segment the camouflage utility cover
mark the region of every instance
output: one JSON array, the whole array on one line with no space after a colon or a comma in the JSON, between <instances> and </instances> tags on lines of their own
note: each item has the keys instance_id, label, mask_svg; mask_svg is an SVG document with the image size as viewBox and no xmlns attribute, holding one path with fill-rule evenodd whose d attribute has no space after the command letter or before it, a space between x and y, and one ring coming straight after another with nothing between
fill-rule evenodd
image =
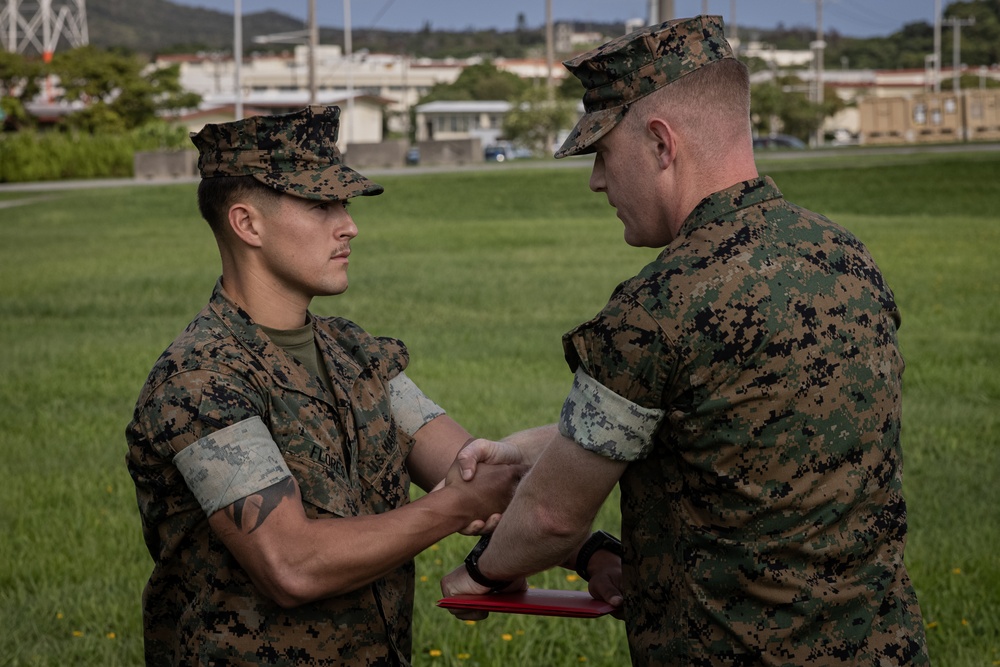
<instances>
[{"instance_id":1,"label":"camouflage utility cover","mask_svg":"<svg viewBox=\"0 0 1000 667\"><path fill-rule=\"evenodd\" d=\"M902 361L897 342L898 313L894 298L871 256L859 241L829 220L787 203L769 178L739 184L702 200L685 222L677 239L637 276L619 285L600 315L565 335L567 360L619 395L640 406L666 413L647 455L629 465L621 479L626 624L634 663L640 665L903 665L928 663L919 606L903 561L907 522L901 487L900 417Z\"/></svg>"},{"instance_id":2,"label":"camouflage utility cover","mask_svg":"<svg viewBox=\"0 0 1000 667\"><path fill-rule=\"evenodd\" d=\"M391 420L388 383L407 366L407 352L398 340L373 337L345 319L312 317L320 354L334 386L332 395L322 381L272 342L226 294L219 283L208 305L157 361L141 393L126 433L129 448L127 464L136 486L145 540L155 565L143 596L146 665L212 664L409 665L414 570L412 560L371 585L346 594L286 610L259 594L248 576L209 527L207 518L173 462L174 454L203 437L257 416L267 427L300 488L305 512L309 518L372 515L407 504L409 479L404 464L414 441ZM345 448L353 464L346 465Z\"/></svg>"},{"instance_id":3,"label":"camouflage utility cover","mask_svg":"<svg viewBox=\"0 0 1000 667\"><path fill-rule=\"evenodd\" d=\"M316 200L342 200L361 195L378 195L384 189L347 166L336 144L339 132L340 108L335 106L310 106L292 114L265 116L254 116L228 123L207 125L191 138L199 152L199 168L202 178L222 176L250 176L280 192L302 198Z\"/></svg>"},{"instance_id":4,"label":"camouflage utility cover","mask_svg":"<svg viewBox=\"0 0 1000 667\"><path fill-rule=\"evenodd\" d=\"M716 16L700 16L695 18L674 20L629 33L564 63L565 67L582 82L586 90L583 98L585 113L556 153L555 158L594 152L593 144L613 128L624 116L629 104L705 65L734 56L724 33L722 17Z\"/></svg>"}]
</instances>

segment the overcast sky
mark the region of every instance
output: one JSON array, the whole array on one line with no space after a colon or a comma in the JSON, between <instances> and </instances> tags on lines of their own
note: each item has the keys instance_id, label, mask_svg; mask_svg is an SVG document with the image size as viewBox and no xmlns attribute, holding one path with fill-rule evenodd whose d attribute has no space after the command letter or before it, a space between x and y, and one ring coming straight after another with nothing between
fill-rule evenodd
<instances>
[{"instance_id":1,"label":"overcast sky","mask_svg":"<svg viewBox=\"0 0 1000 667\"><path fill-rule=\"evenodd\" d=\"M545 19L545 0L350 0L351 21L354 28L372 27L396 30L418 30L428 21L433 29L460 30L468 28L494 28L508 31L516 26L519 14L523 14L529 28L543 26ZM935 0L822 0L822 18L824 30L835 30L849 36L883 36L893 33L907 23L922 21L933 24ZM709 14L722 14L727 24L733 24L732 7L735 6L736 27L773 28L783 23L785 27L802 26L816 29L818 0L707 0ZM648 0L552 0L553 19L604 22L621 21L647 16ZM243 13L274 9L305 20L309 0L241 0ZM316 0L318 23L324 27L344 26L344 0ZM172 0L180 4L193 5L233 13L236 0ZM690 16L701 13L706 0L673 0L677 16ZM947 0L941 0L943 8L951 3Z\"/></svg>"}]
</instances>

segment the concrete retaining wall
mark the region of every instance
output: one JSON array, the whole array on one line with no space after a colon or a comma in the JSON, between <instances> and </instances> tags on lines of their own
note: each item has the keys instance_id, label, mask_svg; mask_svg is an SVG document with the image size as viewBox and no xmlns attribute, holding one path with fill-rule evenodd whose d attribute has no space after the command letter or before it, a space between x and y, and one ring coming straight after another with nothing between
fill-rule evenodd
<instances>
[{"instance_id":1,"label":"concrete retaining wall","mask_svg":"<svg viewBox=\"0 0 1000 667\"><path fill-rule=\"evenodd\" d=\"M400 167L404 165L405 157L409 144L406 140L386 140L379 143L356 143L347 145L345 152L346 163L351 167L359 170L369 168L387 168Z\"/></svg>"},{"instance_id":2,"label":"concrete retaining wall","mask_svg":"<svg viewBox=\"0 0 1000 667\"><path fill-rule=\"evenodd\" d=\"M139 179L154 179L187 178L198 175L197 162L197 150L189 150L159 151L137 152L134 155L134 178Z\"/></svg>"}]
</instances>

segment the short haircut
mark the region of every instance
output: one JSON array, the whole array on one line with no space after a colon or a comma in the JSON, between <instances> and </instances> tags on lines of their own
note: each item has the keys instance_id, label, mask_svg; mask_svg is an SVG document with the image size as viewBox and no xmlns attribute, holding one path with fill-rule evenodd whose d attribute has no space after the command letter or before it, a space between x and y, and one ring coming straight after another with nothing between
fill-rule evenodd
<instances>
[{"instance_id":1,"label":"short haircut","mask_svg":"<svg viewBox=\"0 0 1000 667\"><path fill-rule=\"evenodd\" d=\"M216 237L222 238L227 227L229 209L234 204L241 201L266 209L275 206L282 194L257 180L252 176L217 176L202 179L199 185L197 194L199 210L202 216L208 223Z\"/></svg>"},{"instance_id":2,"label":"short haircut","mask_svg":"<svg viewBox=\"0 0 1000 667\"><path fill-rule=\"evenodd\" d=\"M721 159L733 141L742 140L751 141L750 88L748 68L736 59L724 59L704 66L638 100L626 114L622 122L630 132L640 131L651 114L661 113L680 130L689 132L698 138L698 147L708 159Z\"/></svg>"}]
</instances>

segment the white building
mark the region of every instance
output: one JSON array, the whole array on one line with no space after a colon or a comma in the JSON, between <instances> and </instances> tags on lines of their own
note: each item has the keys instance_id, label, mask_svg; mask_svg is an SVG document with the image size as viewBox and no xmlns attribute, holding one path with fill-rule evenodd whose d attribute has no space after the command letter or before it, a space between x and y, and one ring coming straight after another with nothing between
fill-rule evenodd
<instances>
[{"instance_id":1,"label":"white building","mask_svg":"<svg viewBox=\"0 0 1000 667\"><path fill-rule=\"evenodd\" d=\"M504 117L512 105L505 101L435 101L416 107L416 137L418 141L461 139L473 137L480 139L481 145L486 146L497 143L502 134Z\"/></svg>"}]
</instances>

